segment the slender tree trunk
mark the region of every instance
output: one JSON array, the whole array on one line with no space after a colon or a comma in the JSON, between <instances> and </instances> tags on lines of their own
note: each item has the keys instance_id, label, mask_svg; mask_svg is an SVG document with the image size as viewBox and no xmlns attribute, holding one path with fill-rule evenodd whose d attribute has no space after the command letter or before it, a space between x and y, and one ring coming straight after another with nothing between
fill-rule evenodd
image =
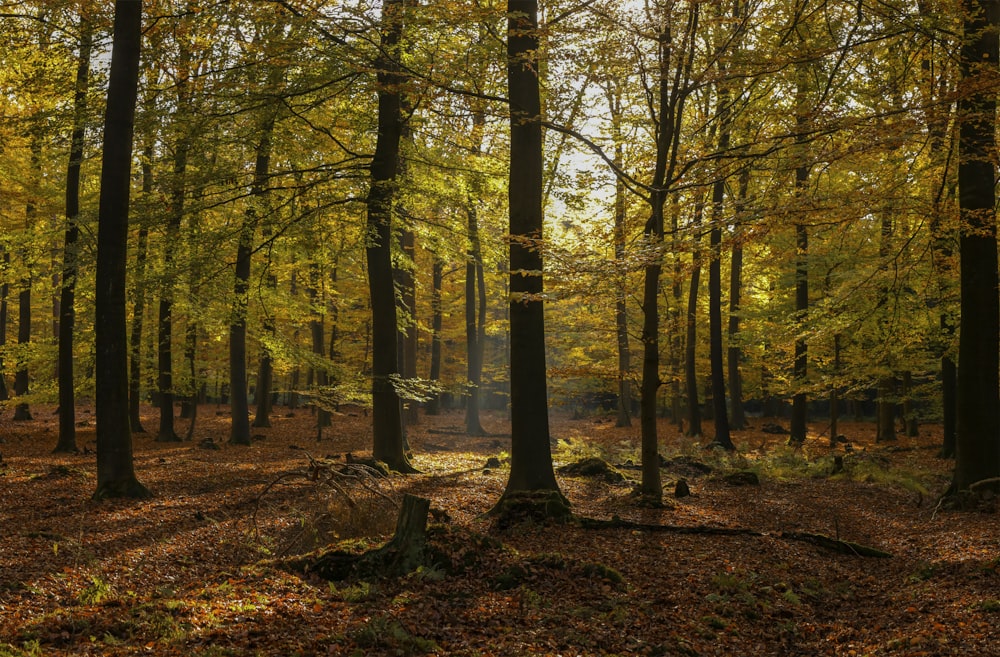
<instances>
[{"instance_id":1,"label":"slender tree trunk","mask_svg":"<svg viewBox=\"0 0 1000 657\"><path fill-rule=\"evenodd\" d=\"M31 311L32 275L31 264L26 246L21 257L24 269L24 273L20 281L20 291L18 297L18 338L19 353L14 385L15 396L21 398L27 395L29 391L30 380L27 355L29 351L28 346L31 341L31 327L32 315ZM33 179L32 189L37 189L41 181L41 142L37 129L32 129L30 165ZM33 230L37 217L37 210L34 201L29 201L25 209L25 232L28 233ZM22 401L15 405L14 421L28 421L32 419L28 403Z\"/></svg>"},{"instance_id":2,"label":"slender tree trunk","mask_svg":"<svg viewBox=\"0 0 1000 657\"><path fill-rule=\"evenodd\" d=\"M839 433L838 425L839 415L839 392L837 381L840 375L841 363L841 336L839 333L834 335L834 351L833 372L834 382L831 388L829 398L830 407L829 412L830 423L829 434L829 443L831 447L836 446Z\"/></svg>"},{"instance_id":3,"label":"slender tree trunk","mask_svg":"<svg viewBox=\"0 0 1000 657\"><path fill-rule=\"evenodd\" d=\"M442 348L441 333L443 325L442 292L444 269L444 263L435 252L432 267L432 332L430 366L428 378L434 386L439 383L441 374ZM438 415L440 411L441 394L435 391L425 407L426 415Z\"/></svg>"},{"instance_id":4,"label":"slender tree trunk","mask_svg":"<svg viewBox=\"0 0 1000 657\"><path fill-rule=\"evenodd\" d=\"M725 179L717 174L712 187L712 217L710 237L709 290L709 327L711 384L713 400L713 420L715 427L715 436L713 442L731 451L736 449L731 437L726 400L722 310L722 276L721 272L723 205L725 197ZM724 153L729 147L730 139L731 113L728 89L723 85L718 92L718 107L716 113L719 128L718 151ZM720 61L719 66L721 76L725 70Z\"/></svg>"},{"instance_id":5,"label":"slender tree trunk","mask_svg":"<svg viewBox=\"0 0 1000 657\"><path fill-rule=\"evenodd\" d=\"M686 314L681 310L685 303L683 291L683 265L681 256L679 222L680 218L679 194L675 192L671 195L670 208L672 233L671 243L672 265L671 280L671 300L669 315L670 336L669 349L671 409L671 417L679 431L683 432L684 420L682 400L683 396L681 383L682 375L682 359L685 348L684 338L687 328Z\"/></svg>"},{"instance_id":6,"label":"slender tree trunk","mask_svg":"<svg viewBox=\"0 0 1000 657\"><path fill-rule=\"evenodd\" d=\"M132 145L142 32L141 20L142 0L116 0L110 74L103 137L103 153L98 221L95 312L96 372L97 480L95 498L114 497L147 497L151 493L135 478L128 407L126 307L126 270Z\"/></svg>"},{"instance_id":7,"label":"slender tree trunk","mask_svg":"<svg viewBox=\"0 0 1000 657\"><path fill-rule=\"evenodd\" d=\"M479 285L479 281L484 279L481 248L476 210L471 197L468 201L467 213L469 248L466 261L465 300L465 309L467 352L467 372L469 383L465 417L466 431L469 435L480 436L485 434L480 419L480 410L485 328L483 324L484 314L480 307L485 305L484 284ZM481 310L477 318L477 309Z\"/></svg>"},{"instance_id":8,"label":"slender tree trunk","mask_svg":"<svg viewBox=\"0 0 1000 657\"><path fill-rule=\"evenodd\" d=\"M6 346L7 336L9 284L5 279L0 285L0 401L5 401L9 399L10 395L7 385L4 373L3 360L3 351ZM0 247L3 251L3 268L9 271L10 261L10 252L0 244Z\"/></svg>"},{"instance_id":9,"label":"slender tree trunk","mask_svg":"<svg viewBox=\"0 0 1000 657\"><path fill-rule=\"evenodd\" d=\"M314 405L316 409L317 423L317 441L321 441L323 436L323 429L331 425L330 401L327 397L328 373L324 363L325 348L324 333L324 316L322 310L324 306L320 286L320 273L318 264L314 261L310 266L310 270L308 294L314 314L310 321L310 334L315 363L310 372L310 382L313 388Z\"/></svg>"},{"instance_id":10,"label":"slender tree trunk","mask_svg":"<svg viewBox=\"0 0 1000 657\"><path fill-rule=\"evenodd\" d=\"M136 249L136 259L133 316L129 342L129 414L132 433L145 433L140 416L142 355L142 341L146 291L145 275L148 245L148 228L144 225L139 227ZM151 163L153 155L153 146L147 143L142 160L142 190L144 198L150 198L153 188Z\"/></svg>"},{"instance_id":11,"label":"slender tree trunk","mask_svg":"<svg viewBox=\"0 0 1000 657\"><path fill-rule=\"evenodd\" d=\"M264 124L255 152L255 171L248 204L244 213L237 253L235 271L233 312L230 327L230 349L231 429L229 443L244 445L251 445L249 412L246 338L247 326L249 283L253 242L259 220L260 200L265 193L269 171L271 134L273 126L273 118L269 118Z\"/></svg>"},{"instance_id":12,"label":"slender tree trunk","mask_svg":"<svg viewBox=\"0 0 1000 657\"><path fill-rule=\"evenodd\" d=\"M176 84L177 104L175 112L175 138L169 214L167 219L164 261L167 278L161 287L158 317L157 357L158 367L157 385L160 411L159 426L156 438L158 442L181 441L174 428L174 410L175 394L173 376L173 314L174 310L176 253L185 207L188 157L192 141L190 129L185 123L191 116L190 64L191 53L183 27L179 36L180 50Z\"/></svg>"},{"instance_id":13,"label":"slender tree trunk","mask_svg":"<svg viewBox=\"0 0 1000 657\"><path fill-rule=\"evenodd\" d=\"M728 376L731 405L731 428L738 430L745 429L747 424L743 403L742 380L741 372L742 350L739 343L742 283L743 251L740 234L735 234L731 254L729 296L729 313L727 330L729 342L727 353ZM737 232L746 220L746 207L750 177L750 169L744 169L740 174L737 207Z\"/></svg>"},{"instance_id":14,"label":"slender tree trunk","mask_svg":"<svg viewBox=\"0 0 1000 657\"><path fill-rule=\"evenodd\" d=\"M70 152L66 184L66 222L59 303L60 316L58 326L59 436L55 452L78 452L75 435L74 355L75 301L75 290L78 271L78 254L80 199L80 173L85 144L87 99L92 41L92 23L81 14L80 23L80 43L74 100L74 124L71 136Z\"/></svg>"},{"instance_id":15,"label":"slender tree trunk","mask_svg":"<svg viewBox=\"0 0 1000 657\"><path fill-rule=\"evenodd\" d=\"M615 264L615 318L618 364L617 382L618 380L617 427L631 427L631 383L630 379L631 361L627 316L626 295L627 283L626 244L627 233L626 218L626 190L624 181L619 176L616 181L613 211L614 231L613 235ZM608 90L609 109L612 121L612 137L614 144L614 163L620 170L624 165L624 139L621 128L622 100L620 90Z\"/></svg>"},{"instance_id":16,"label":"slender tree trunk","mask_svg":"<svg viewBox=\"0 0 1000 657\"><path fill-rule=\"evenodd\" d=\"M961 50L962 79L959 88L959 202L961 219L960 246L961 324L958 371L958 428L953 489L962 491L979 481L1000 477L1000 300L998 296L998 275L995 197L996 165L996 96L994 92L1000 51L997 28L1000 23L1000 3L996 0L962 0L964 40Z\"/></svg>"},{"instance_id":17,"label":"slender tree trunk","mask_svg":"<svg viewBox=\"0 0 1000 657\"><path fill-rule=\"evenodd\" d=\"M416 363L417 349L416 290L414 273L416 264L415 234L411 228L405 227L399 231L399 243L402 265L395 268L400 293L399 298L398 316L403 317L398 341L399 371L402 377L409 380L417 378ZM419 423L419 410L417 401L413 399L406 399L403 405L404 428Z\"/></svg>"},{"instance_id":18,"label":"slender tree trunk","mask_svg":"<svg viewBox=\"0 0 1000 657\"><path fill-rule=\"evenodd\" d=\"M688 421L687 436L700 437L702 433L696 358L697 352L697 302L699 290L702 258L698 239L704 205L703 201L700 197L696 202L692 224L692 259L686 317L685 366L685 382L687 401Z\"/></svg>"},{"instance_id":19,"label":"slender tree trunk","mask_svg":"<svg viewBox=\"0 0 1000 657\"><path fill-rule=\"evenodd\" d=\"M262 128L255 160L255 177L250 201L256 205L255 225L259 215L269 216L268 208L271 146L275 121L273 109L265 121ZM271 397L273 385L273 367L270 349L266 344L262 347L258 369L256 392L256 410L252 427L270 427ZM275 334L274 318L266 312L263 324L264 333L271 336ZM277 278L272 274L267 275L267 287L273 290L277 288ZM267 259L266 268L271 269L271 250L267 248ZM263 231L265 239L270 237L270 228L266 223Z\"/></svg>"},{"instance_id":20,"label":"slender tree trunk","mask_svg":"<svg viewBox=\"0 0 1000 657\"><path fill-rule=\"evenodd\" d=\"M804 326L808 318L809 302L808 269L808 228L802 219L797 219L794 224L796 244L795 269L795 320L797 331L794 347L793 382L796 391L793 396L790 432L790 442L800 444L806 441L808 416L807 397L803 389L807 383L808 367L808 348L804 336ZM800 204L805 202L811 167L806 160L808 147L806 143L810 109L807 100L808 72L805 64L798 64L798 77L796 93L796 119L798 156L802 158L795 170L795 192ZM805 216L805 208L800 206L798 212Z\"/></svg>"}]
</instances>

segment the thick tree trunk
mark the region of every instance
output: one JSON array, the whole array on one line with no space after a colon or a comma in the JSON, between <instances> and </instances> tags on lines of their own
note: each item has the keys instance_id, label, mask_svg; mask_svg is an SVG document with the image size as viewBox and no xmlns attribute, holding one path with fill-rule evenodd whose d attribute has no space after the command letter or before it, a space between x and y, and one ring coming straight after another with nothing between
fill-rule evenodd
<instances>
[{"instance_id":1,"label":"thick tree trunk","mask_svg":"<svg viewBox=\"0 0 1000 657\"><path fill-rule=\"evenodd\" d=\"M146 497L151 493L135 478L128 408L126 305L126 271L132 142L142 33L141 24L142 0L116 0L111 65L103 138L103 153L98 221L95 314L97 458L97 486L94 498L115 497Z\"/></svg>"},{"instance_id":2,"label":"thick tree trunk","mask_svg":"<svg viewBox=\"0 0 1000 657\"><path fill-rule=\"evenodd\" d=\"M382 18L381 55L378 62L378 134L374 156L371 165L371 186L367 201L367 246L366 250L372 311L372 354L373 456L394 470L404 472L414 471L405 453L400 401L392 379L398 375L397 322L391 251L394 187L397 177L402 126L400 87L403 83L398 57L403 25L404 0L387 0L383 3Z\"/></svg>"},{"instance_id":3,"label":"thick tree trunk","mask_svg":"<svg viewBox=\"0 0 1000 657\"><path fill-rule=\"evenodd\" d=\"M80 22L80 43L74 100L74 124L71 136L69 163L67 170L65 198L66 227L64 234L63 259L59 300L58 345L59 436L55 452L78 452L75 435L74 355L75 303L75 292L78 269L78 256L80 197L80 171L83 158L86 127L87 96L92 44L92 26L88 19L81 15Z\"/></svg>"},{"instance_id":4,"label":"thick tree trunk","mask_svg":"<svg viewBox=\"0 0 1000 657\"><path fill-rule=\"evenodd\" d=\"M511 468L505 490L496 508L501 510L504 500L526 492L541 491L561 497L553 469L548 418L543 291L543 262L541 250L543 222L542 205L542 131L540 123L541 111L537 56L539 45L537 0L507 0L508 29L507 56L508 91L510 106L510 160L508 196L510 239L510 316Z\"/></svg>"},{"instance_id":5,"label":"thick tree trunk","mask_svg":"<svg viewBox=\"0 0 1000 657\"><path fill-rule=\"evenodd\" d=\"M995 198L996 120L997 103L994 88L1000 51L997 28L1000 23L1000 3L996 0L963 0L964 40L961 50L962 79L959 88L959 202L961 219L960 246L961 323L958 371L958 428L953 489L960 491L969 489L971 484L1000 476L1000 300L998 296L998 275Z\"/></svg>"}]
</instances>

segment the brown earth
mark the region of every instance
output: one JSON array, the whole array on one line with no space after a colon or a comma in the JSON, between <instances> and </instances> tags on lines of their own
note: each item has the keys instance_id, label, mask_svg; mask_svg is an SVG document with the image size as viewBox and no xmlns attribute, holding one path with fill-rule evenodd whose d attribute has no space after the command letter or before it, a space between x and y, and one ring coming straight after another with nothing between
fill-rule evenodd
<instances>
[{"instance_id":1,"label":"brown earth","mask_svg":"<svg viewBox=\"0 0 1000 657\"><path fill-rule=\"evenodd\" d=\"M618 429L607 419L552 416L558 465L597 455L619 465L630 482L560 475L560 485L579 516L691 527L739 527L765 535L688 534L526 523L498 531L484 515L504 491L509 426L502 414L484 414L488 438L465 437L460 412L425 418L409 434L419 475L348 483L342 492L309 478L310 457L336 463L364 454L370 443L370 420L359 410L339 414L318 444L310 411L277 408L271 429L256 429L252 447L228 447L228 407L204 406L193 442L161 444L140 433L135 439L137 476L156 493L152 500L95 502L94 417L85 407L78 412L80 456L52 455L57 429L53 408L38 406L32 422L13 423L8 409L0 419L0 655L30 655L1000 655L1000 529L995 511L953 512L936 508L937 495L947 486L951 464L935 457L941 429L927 426L918 437L875 446L871 424L842 424L852 449L829 448L821 424L798 451L784 447L784 436L751 430L735 433L736 456L709 450L662 424L664 457L686 456L713 469L707 474L682 459L663 469L666 509L638 508L629 494L638 472L626 466L637 455L638 428ZM407 491L431 498L442 546L470 566L460 574L433 566L399 579L331 583L293 574L281 565L294 555L341 537L369 535L353 544L358 549L384 543L395 524L395 511L382 495L398 500ZM892 558L865 558L785 539L782 531L821 534L888 551ZM749 469L760 475L760 486L728 486L721 475ZM686 479L692 494L675 500L671 494L678 478ZM844 456L845 472L832 477L833 454ZM483 468L489 456L500 459L500 468ZM222 449L199 447L209 437ZM481 540L486 533L505 547ZM155 426L151 408L145 426Z\"/></svg>"}]
</instances>

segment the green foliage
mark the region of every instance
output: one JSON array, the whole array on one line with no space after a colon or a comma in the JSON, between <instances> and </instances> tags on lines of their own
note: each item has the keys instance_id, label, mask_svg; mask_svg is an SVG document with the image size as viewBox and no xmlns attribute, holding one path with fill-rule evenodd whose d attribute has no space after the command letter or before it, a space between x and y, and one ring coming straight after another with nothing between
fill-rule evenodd
<instances>
[{"instance_id":1,"label":"green foliage","mask_svg":"<svg viewBox=\"0 0 1000 657\"><path fill-rule=\"evenodd\" d=\"M440 647L432 640L414 635L399 621L390 614L382 614L373 618L352 633L351 637L357 645L363 649L370 650L378 649L391 651L395 654L403 656L426 654L440 651Z\"/></svg>"},{"instance_id":2,"label":"green foliage","mask_svg":"<svg viewBox=\"0 0 1000 657\"><path fill-rule=\"evenodd\" d=\"M110 583L99 576L95 575L91 575L87 586L77 594L77 600L84 605L92 605L99 604L109 598L113 592Z\"/></svg>"},{"instance_id":3,"label":"green foliage","mask_svg":"<svg viewBox=\"0 0 1000 657\"><path fill-rule=\"evenodd\" d=\"M40 642L36 639L23 642L20 648L12 644L6 643L0 644L0 657L43 657L43 653Z\"/></svg>"}]
</instances>

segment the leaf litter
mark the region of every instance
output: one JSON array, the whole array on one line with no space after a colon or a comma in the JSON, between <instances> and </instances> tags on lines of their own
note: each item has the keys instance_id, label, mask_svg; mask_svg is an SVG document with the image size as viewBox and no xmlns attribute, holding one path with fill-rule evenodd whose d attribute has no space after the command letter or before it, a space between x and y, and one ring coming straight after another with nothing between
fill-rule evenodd
<instances>
[{"instance_id":1,"label":"leaf litter","mask_svg":"<svg viewBox=\"0 0 1000 657\"><path fill-rule=\"evenodd\" d=\"M630 491L637 477L638 429L617 429L611 421L552 413L556 466L599 457L624 474L625 479L559 474L559 482L576 515L646 525L749 529L761 535L669 534L626 527L585 528L575 524L521 524L498 531L485 515L503 491L509 465L509 425L502 414L483 414L488 438L465 437L459 412L424 418L408 432L419 474L338 490L322 484L321 475L370 450L370 425L362 414L338 414L325 442L315 443L314 418L307 408L277 415L251 447L228 447L226 414L202 414L193 442L164 444L138 433L134 442L138 477L157 494L150 500L89 501L96 484L92 428L79 428L80 456L53 455L57 417L41 406L31 423L0 422L4 456L0 484L0 655L723 655L992 655L1000 644L1000 538L996 512L952 512L935 509L936 496L948 485L951 463L935 457L941 429L923 426L920 438L901 438L889 447L875 444L873 426L847 423L842 430L853 438L851 453L813 433L800 450L784 446L785 437L756 430L734 432L736 455L715 452L661 424L665 506L659 509L637 507ZM296 574L284 565L290 557L330 545L361 552L389 539L395 520L394 504L405 492L432 499L432 532L441 563L392 579L330 581ZM869 559L779 538L782 533L805 532L879 548L894 555L889 559ZM723 476L736 471L754 471L760 485L729 486ZM686 479L691 495L675 499L670 493L679 478ZM844 471L833 474L833 456L843 456ZM211 437L220 450L197 447Z\"/></svg>"}]
</instances>

